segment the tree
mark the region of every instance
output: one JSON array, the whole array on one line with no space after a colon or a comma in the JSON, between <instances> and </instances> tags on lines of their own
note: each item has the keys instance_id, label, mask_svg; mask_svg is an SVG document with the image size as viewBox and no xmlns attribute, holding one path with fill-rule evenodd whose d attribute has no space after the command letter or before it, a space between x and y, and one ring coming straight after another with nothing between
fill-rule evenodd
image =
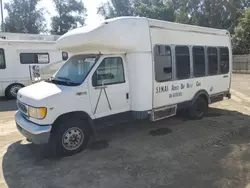
<instances>
[{"instance_id":1,"label":"tree","mask_svg":"<svg viewBox=\"0 0 250 188\"><path fill-rule=\"evenodd\" d=\"M105 19L121 16L138 16L151 18L164 20L173 21L174 21L174 13L173 4L170 0L166 2L163 0L111 0L101 5L98 9L98 14L102 15Z\"/></svg>"},{"instance_id":2,"label":"tree","mask_svg":"<svg viewBox=\"0 0 250 188\"><path fill-rule=\"evenodd\" d=\"M250 52L250 6L249 8L245 10L243 16L240 20L239 23L235 29L235 33L233 37L233 48L234 54L249 54Z\"/></svg>"},{"instance_id":3,"label":"tree","mask_svg":"<svg viewBox=\"0 0 250 188\"><path fill-rule=\"evenodd\" d=\"M173 21L188 24L196 25L221 29L228 29L232 33L234 32L234 28L238 23L239 19L242 15L242 13L250 4L250 0L184 0L111 0L106 3L101 5L99 9L98 13L102 15L106 18L110 18L120 16L124 16L133 15L146 17L158 19L162 20Z\"/></svg>"},{"instance_id":4,"label":"tree","mask_svg":"<svg viewBox=\"0 0 250 188\"><path fill-rule=\"evenodd\" d=\"M233 32L234 28L237 24L238 20L241 15L242 10L244 10L249 3L245 0L212 0L214 1L208 0L176 0L177 2L175 7L176 13L176 21L183 23L191 24L196 25L215 28L222 29L227 29Z\"/></svg>"},{"instance_id":5,"label":"tree","mask_svg":"<svg viewBox=\"0 0 250 188\"><path fill-rule=\"evenodd\" d=\"M242 7L241 0L222 0L224 1L218 0L214 0L212 4L210 0L205 0L205 5L203 9L204 15L204 17L202 21L204 24L204 26L208 26L210 27L222 29L227 29L231 31L229 32L233 32L234 28L236 25L241 14Z\"/></svg>"},{"instance_id":6,"label":"tree","mask_svg":"<svg viewBox=\"0 0 250 188\"><path fill-rule=\"evenodd\" d=\"M45 31L46 29L45 19L43 16L43 9L39 9L38 10L37 5L40 0L12 0L7 3L5 3L5 9L7 10L8 14L8 15L5 20L5 27L7 32L32 33L37 34Z\"/></svg>"},{"instance_id":7,"label":"tree","mask_svg":"<svg viewBox=\"0 0 250 188\"><path fill-rule=\"evenodd\" d=\"M134 3L135 14L139 16L145 17L162 20L170 21L174 21L175 19L175 13L174 6L172 2L173 1L166 1L168 2L161 0L135 0Z\"/></svg>"},{"instance_id":8,"label":"tree","mask_svg":"<svg viewBox=\"0 0 250 188\"><path fill-rule=\"evenodd\" d=\"M120 16L132 16L134 15L134 11L130 0L112 0L102 4L98 9L98 14L102 15L105 19L107 19Z\"/></svg>"},{"instance_id":9,"label":"tree","mask_svg":"<svg viewBox=\"0 0 250 188\"><path fill-rule=\"evenodd\" d=\"M57 15L53 17L52 18L51 28L51 33L61 35L72 29L73 29L79 26L83 25L86 17L86 9L83 4L81 0L53 0L56 9Z\"/></svg>"}]
</instances>

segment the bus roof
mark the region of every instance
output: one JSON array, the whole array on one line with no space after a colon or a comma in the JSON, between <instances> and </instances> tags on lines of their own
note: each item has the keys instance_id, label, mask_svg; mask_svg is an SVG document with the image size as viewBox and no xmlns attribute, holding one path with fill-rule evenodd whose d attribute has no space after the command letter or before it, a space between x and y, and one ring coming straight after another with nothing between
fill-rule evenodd
<instances>
[{"instance_id":1,"label":"bus roof","mask_svg":"<svg viewBox=\"0 0 250 188\"><path fill-rule=\"evenodd\" d=\"M212 35L229 35L228 31L224 30L202 27L157 20L140 17L116 17L118 18L109 19L102 22L84 26L70 31L62 36L57 40L57 48L71 52L86 52L84 53L92 52L112 52L110 53L117 52L144 52L151 51L150 34L150 28L155 28L188 32L194 32Z\"/></svg>"}]
</instances>

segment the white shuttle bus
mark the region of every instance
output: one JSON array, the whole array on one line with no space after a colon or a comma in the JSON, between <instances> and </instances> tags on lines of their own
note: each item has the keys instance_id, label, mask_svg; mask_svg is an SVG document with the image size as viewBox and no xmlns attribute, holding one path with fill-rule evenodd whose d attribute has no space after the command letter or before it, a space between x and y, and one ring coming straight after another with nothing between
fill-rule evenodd
<instances>
[{"instance_id":1,"label":"white shuttle bus","mask_svg":"<svg viewBox=\"0 0 250 188\"><path fill-rule=\"evenodd\" d=\"M94 135L99 128L133 119L149 118L152 122L175 115L177 110L185 109L192 119L199 119L203 117L209 104L220 101L225 97L230 98L230 89L232 66L232 51L229 31L181 24L137 17L122 17L106 20L98 25L86 26L73 30L60 37L57 42L58 49L74 54L68 60L55 74L53 78L21 89L18 93L18 110L15 117L18 130L29 140L36 144L48 143L53 146L57 154L64 155L72 155L84 149L87 145L90 137Z\"/></svg>"},{"instance_id":2,"label":"white shuttle bus","mask_svg":"<svg viewBox=\"0 0 250 188\"><path fill-rule=\"evenodd\" d=\"M48 35L28 34L0 33L0 97L4 96L8 99L16 98L17 92L19 89L30 84L38 79L44 78L45 79L53 75L60 67L63 63L62 56L62 52L56 48L56 40L60 37L56 35Z\"/></svg>"}]
</instances>

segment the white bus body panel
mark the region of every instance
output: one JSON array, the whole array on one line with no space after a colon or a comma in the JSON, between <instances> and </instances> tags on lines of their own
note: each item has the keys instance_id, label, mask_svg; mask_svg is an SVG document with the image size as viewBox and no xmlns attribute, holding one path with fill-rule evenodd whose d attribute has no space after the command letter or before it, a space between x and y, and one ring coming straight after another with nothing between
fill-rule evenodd
<instances>
[{"instance_id":1,"label":"white bus body panel","mask_svg":"<svg viewBox=\"0 0 250 188\"><path fill-rule=\"evenodd\" d=\"M131 108L132 111L136 111L140 112L147 111L152 109L152 102L153 94L152 90L153 86L153 82L152 77L153 79L152 64L152 57L151 52L147 52L143 53L129 53L126 55L128 64L129 77L130 83Z\"/></svg>"},{"instance_id":2,"label":"white bus body panel","mask_svg":"<svg viewBox=\"0 0 250 188\"><path fill-rule=\"evenodd\" d=\"M196 93L201 90L205 90L210 96L224 92L229 91L230 87L231 74L232 64L232 58L230 55L230 69L228 74L220 74L220 75L197 77L198 78L193 77L187 79L170 81L162 82L158 82L153 78L154 87L153 108L156 108L176 104L183 102L192 100ZM209 29L204 29L199 30L200 27L192 26L188 26L180 24L170 23L162 21L159 28L159 21L149 20L151 34L152 48L157 44L168 45L200 46L209 47L228 47L231 55L231 46L229 34L228 36L225 31L207 28ZM168 91L162 92L156 91L165 85ZM175 67L174 63L175 57L172 57L173 76L175 73ZM192 61L192 53L190 48L190 68L193 68ZM192 77L193 74L194 73L190 72ZM217 32L213 34L214 30Z\"/></svg>"}]
</instances>

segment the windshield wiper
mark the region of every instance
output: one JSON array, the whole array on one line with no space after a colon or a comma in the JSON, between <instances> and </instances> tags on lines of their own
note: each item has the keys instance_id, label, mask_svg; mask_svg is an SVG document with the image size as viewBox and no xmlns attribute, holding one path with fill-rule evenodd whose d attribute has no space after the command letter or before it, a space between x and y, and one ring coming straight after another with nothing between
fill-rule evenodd
<instances>
[{"instance_id":1,"label":"windshield wiper","mask_svg":"<svg viewBox=\"0 0 250 188\"><path fill-rule=\"evenodd\" d=\"M55 77L62 80L65 80L70 81L70 79L65 77Z\"/></svg>"},{"instance_id":2,"label":"windshield wiper","mask_svg":"<svg viewBox=\"0 0 250 188\"><path fill-rule=\"evenodd\" d=\"M70 83L70 79L62 77L56 77L56 78L54 77L51 77L47 80L50 82L57 84L65 84L70 86L74 86L78 85L78 84L71 82ZM57 79L56 79L57 78L59 78Z\"/></svg>"},{"instance_id":3,"label":"windshield wiper","mask_svg":"<svg viewBox=\"0 0 250 188\"><path fill-rule=\"evenodd\" d=\"M71 79L64 77L55 77L58 78L61 82L61 80L65 80L63 81L65 82L69 85L77 85L75 83L71 82Z\"/></svg>"}]
</instances>

